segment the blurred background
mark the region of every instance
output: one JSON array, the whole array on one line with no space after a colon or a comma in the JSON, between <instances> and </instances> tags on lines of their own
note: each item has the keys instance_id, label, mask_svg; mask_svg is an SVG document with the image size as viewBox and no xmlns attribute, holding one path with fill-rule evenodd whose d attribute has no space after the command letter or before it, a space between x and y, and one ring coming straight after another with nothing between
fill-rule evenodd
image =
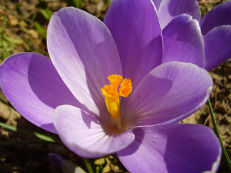
<instances>
[{"instance_id":1,"label":"blurred background","mask_svg":"<svg viewBox=\"0 0 231 173\"><path fill-rule=\"evenodd\" d=\"M67 163L67 168L74 164L79 166L87 172L93 173L108 172L128 172L120 163L116 155L113 155L97 159L84 159L79 157L67 149L60 141L57 136L36 127L23 118L11 105L0 91L0 173L57 173L62 172L59 166L55 165L56 161L52 161L53 157L48 157L48 153L55 153L72 162L71 164ZM38 52L48 56L46 45L46 31L48 23L52 13L63 7L72 6L82 9L103 20L105 14L110 4L110 0L0 0L0 63L10 55L21 52ZM231 154L231 64L230 60L219 66L210 73L214 81L214 87L211 100L224 144L230 156ZM202 109L183 121L186 123L199 123L213 128L212 122L209 113L208 107L206 104ZM226 0L201 0L200 7L203 15L212 8ZM227 164L223 157L219 173L227 173L228 169ZM71 170L65 169L63 173L66 173Z\"/></svg>"}]
</instances>

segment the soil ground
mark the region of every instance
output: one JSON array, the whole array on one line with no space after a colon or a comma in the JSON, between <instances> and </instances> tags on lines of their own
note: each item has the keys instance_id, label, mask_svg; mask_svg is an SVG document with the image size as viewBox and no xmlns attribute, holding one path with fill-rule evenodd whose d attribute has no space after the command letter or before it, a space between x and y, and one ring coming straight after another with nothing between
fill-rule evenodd
<instances>
[{"instance_id":1,"label":"soil ground","mask_svg":"<svg viewBox=\"0 0 231 173\"><path fill-rule=\"evenodd\" d=\"M97 169L103 172L127 172L120 163L115 155L110 156L100 159L84 160L71 152L60 143L48 143L39 141L32 132L39 132L51 136L58 141L60 140L51 133L43 131L30 123L14 110L0 91L0 121L9 125L17 126L21 130L13 131L0 127L0 141L8 141L5 143L0 143L0 172L5 173L26 173L30 172L37 173L58 173L60 171L49 163L48 158L48 153L57 153L86 169L87 169L87 163L91 163L93 169ZM47 56L46 41L46 30L50 15L52 12L69 5L76 6L102 19L109 5L109 1L105 0L78 0L76 1L68 0L0 0L0 62L11 55L20 52L39 52ZM214 81L214 85L213 92L211 96L211 100L215 113L222 139L230 156L231 154L231 75L230 71L231 67L231 59L223 64L214 69L210 73ZM213 128L212 122L209 113L208 107L206 104L202 109L183 121L186 123L198 123ZM221 0L203 0L199 3L203 14L214 6L222 2ZM227 173L228 169L227 164L223 158L220 166L219 173Z\"/></svg>"}]
</instances>

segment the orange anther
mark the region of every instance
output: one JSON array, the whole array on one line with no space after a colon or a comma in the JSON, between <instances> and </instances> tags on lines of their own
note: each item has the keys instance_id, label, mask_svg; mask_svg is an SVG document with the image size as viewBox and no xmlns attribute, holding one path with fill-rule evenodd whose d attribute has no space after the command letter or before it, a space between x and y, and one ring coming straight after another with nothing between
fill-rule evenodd
<instances>
[{"instance_id":1,"label":"orange anther","mask_svg":"<svg viewBox=\"0 0 231 173\"><path fill-rule=\"evenodd\" d=\"M130 79L124 79L120 85L120 87L119 92L120 96L127 97L128 97L128 96L132 91L132 83Z\"/></svg>"},{"instance_id":2,"label":"orange anther","mask_svg":"<svg viewBox=\"0 0 231 173\"><path fill-rule=\"evenodd\" d=\"M111 84L118 87L121 82L123 79L123 77L119 75L115 74L108 76L108 80L109 80Z\"/></svg>"}]
</instances>

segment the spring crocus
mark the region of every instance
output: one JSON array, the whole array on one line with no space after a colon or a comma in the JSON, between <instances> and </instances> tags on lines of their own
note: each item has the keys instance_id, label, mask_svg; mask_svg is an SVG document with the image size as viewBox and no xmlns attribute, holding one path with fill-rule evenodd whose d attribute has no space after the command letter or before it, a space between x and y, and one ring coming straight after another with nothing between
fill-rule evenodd
<instances>
[{"instance_id":1,"label":"spring crocus","mask_svg":"<svg viewBox=\"0 0 231 173\"><path fill-rule=\"evenodd\" d=\"M219 163L221 152L218 140L211 129L201 125L183 124L176 123L197 110L207 101L212 89L212 80L207 71L202 68L204 60L204 49L202 36L196 21L186 14L182 16L180 21L187 24L183 32L178 32L178 25L172 25L163 39L162 31L156 8L153 2L149 0L114 0L106 15L104 23L95 17L83 11L73 8L65 8L55 13L52 17L48 27L47 38L47 46L51 61L42 55L35 53L22 53L14 55L6 60L0 68L0 81L3 92L17 110L27 119L36 125L44 129L58 134L63 142L70 150L83 157L92 158L99 157L116 152L120 160L130 172L174 172L178 173L193 172L216 172ZM169 37L168 45L165 38L175 32L175 37ZM193 63L184 62L187 56ZM169 50L166 45L172 46ZM173 46L177 46L175 52Z\"/></svg>"},{"instance_id":2,"label":"spring crocus","mask_svg":"<svg viewBox=\"0 0 231 173\"><path fill-rule=\"evenodd\" d=\"M231 50L229 44L231 41L231 1L226 2L217 6L211 10L201 18L200 10L198 4L196 0L153 0L158 14L164 40L165 53L165 57L163 59L180 61L189 62L196 64L206 69L206 70L210 70L217 66L231 57ZM199 56L196 58L190 58L186 55L184 58L177 56L172 57L168 55L172 55L172 51L174 51L176 55L180 55L185 54L184 50L182 54L182 48L180 43L185 42L181 32L187 34L191 34L184 30L193 24L196 29L201 31L201 37L204 49L204 55ZM176 40L176 36L178 41L178 46L171 44L171 39ZM191 37L191 41L193 42L193 37Z\"/></svg>"}]
</instances>

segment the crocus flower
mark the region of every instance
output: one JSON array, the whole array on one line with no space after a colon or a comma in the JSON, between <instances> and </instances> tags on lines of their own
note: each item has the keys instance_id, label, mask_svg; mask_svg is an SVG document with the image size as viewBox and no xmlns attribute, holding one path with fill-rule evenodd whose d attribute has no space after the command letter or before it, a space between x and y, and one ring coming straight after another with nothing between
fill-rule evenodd
<instances>
[{"instance_id":1,"label":"crocus flower","mask_svg":"<svg viewBox=\"0 0 231 173\"><path fill-rule=\"evenodd\" d=\"M182 124L177 122L197 111L207 100L212 90L212 80L207 71L203 69L205 60L204 55L204 41L197 21L188 15L180 15L176 17L177 22L172 21L163 29L157 8L151 0L114 0L106 15L104 23L95 17L81 10L69 7L60 10L53 15L48 26L47 39L47 46L51 60L37 53L22 53L11 56L0 67L0 80L2 91L17 110L27 119L36 125L51 132L58 134L63 142L70 150L83 157L92 158L99 157L116 152L120 160L130 172L156 172L160 173L171 172L181 173L210 172L216 172L220 160L221 152L219 142L212 130L202 125ZM170 1L170 4L178 2Z\"/></svg>"},{"instance_id":2,"label":"crocus flower","mask_svg":"<svg viewBox=\"0 0 231 173\"><path fill-rule=\"evenodd\" d=\"M198 4L196 0L153 0L157 11L163 35L165 51L165 56L163 59L180 61L189 62L196 64L206 69L206 70L210 70L231 57L231 51L230 47L231 37L231 1L226 2L216 6L201 18L200 10ZM191 58L185 56L190 49L183 49L186 50L182 52L181 42L183 45L186 39L190 39L193 43L194 37L188 35L193 31L189 31L189 27L194 28L198 28L194 30L201 30L201 36L200 36L203 46L203 53L199 56ZM174 37L178 37L177 45L172 45L171 41L177 39ZM176 56L172 57L172 50ZM186 38L184 38L183 33L185 34ZM185 54L183 59L182 54Z\"/></svg>"}]
</instances>

